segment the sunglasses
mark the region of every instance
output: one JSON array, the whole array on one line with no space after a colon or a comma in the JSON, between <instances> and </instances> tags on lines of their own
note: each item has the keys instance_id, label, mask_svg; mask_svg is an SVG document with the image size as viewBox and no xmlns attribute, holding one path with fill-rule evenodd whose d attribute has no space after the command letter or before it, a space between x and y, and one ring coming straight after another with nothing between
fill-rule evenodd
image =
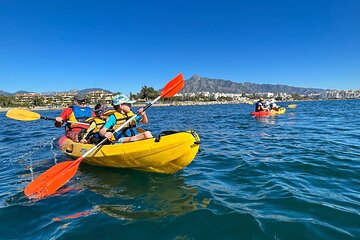
<instances>
[{"instance_id":1,"label":"sunglasses","mask_svg":"<svg viewBox=\"0 0 360 240\"><path fill-rule=\"evenodd\" d=\"M128 103L123 103L123 105L128 106L130 109L132 105L133 104Z\"/></svg>"}]
</instances>

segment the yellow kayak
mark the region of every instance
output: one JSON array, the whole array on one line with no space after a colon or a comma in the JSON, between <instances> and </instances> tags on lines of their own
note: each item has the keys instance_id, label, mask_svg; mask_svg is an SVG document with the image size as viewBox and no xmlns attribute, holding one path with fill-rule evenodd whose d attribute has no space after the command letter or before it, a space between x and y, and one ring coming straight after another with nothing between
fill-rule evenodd
<instances>
[{"instance_id":1,"label":"yellow kayak","mask_svg":"<svg viewBox=\"0 0 360 240\"><path fill-rule=\"evenodd\" d=\"M173 132L169 131L160 137L144 140L120 144L103 145L84 159L83 162L92 165L105 167L130 168L138 170L168 174L174 173L189 165L195 157L200 147L200 138L195 131L189 130L190 131L178 132ZM86 144L75 142L65 136L62 136L59 141L59 146L62 151L74 158L77 158L81 156L88 150L94 146L91 144Z\"/></svg>"},{"instance_id":2,"label":"yellow kayak","mask_svg":"<svg viewBox=\"0 0 360 240\"><path fill-rule=\"evenodd\" d=\"M286 112L286 108L285 107L281 107L281 109L280 107L278 111L272 110L271 111L271 115L282 114L284 114Z\"/></svg>"}]
</instances>

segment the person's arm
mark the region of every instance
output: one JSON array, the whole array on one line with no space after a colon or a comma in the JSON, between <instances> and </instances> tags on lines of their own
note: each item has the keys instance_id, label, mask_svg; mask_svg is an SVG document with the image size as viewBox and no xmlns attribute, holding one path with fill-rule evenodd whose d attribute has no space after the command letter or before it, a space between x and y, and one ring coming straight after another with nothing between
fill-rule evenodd
<instances>
[{"instance_id":1,"label":"person's arm","mask_svg":"<svg viewBox=\"0 0 360 240\"><path fill-rule=\"evenodd\" d=\"M61 114L60 116L55 118L55 126L57 127L61 127L64 122L64 121L68 120L70 116L72 113L72 108L65 108Z\"/></svg>"},{"instance_id":2,"label":"person's arm","mask_svg":"<svg viewBox=\"0 0 360 240\"><path fill-rule=\"evenodd\" d=\"M138 111L138 113L140 113L141 118L140 123L145 124L149 123L148 122L148 119L146 113L143 109L144 108L140 108Z\"/></svg>"},{"instance_id":3,"label":"person's arm","mask_svg":"<svg viewBox=\"0 0 360 240\"><path fill-rule=\"evenodd\" d=\"M113 133L109 132L106 131L116 124L116 119L114 115L111 115L107 120L104 126L103 126L99 132L99 135L103 137L105 137L109 139L111 141L113 137Z\"/></svg>"}]
</instances>

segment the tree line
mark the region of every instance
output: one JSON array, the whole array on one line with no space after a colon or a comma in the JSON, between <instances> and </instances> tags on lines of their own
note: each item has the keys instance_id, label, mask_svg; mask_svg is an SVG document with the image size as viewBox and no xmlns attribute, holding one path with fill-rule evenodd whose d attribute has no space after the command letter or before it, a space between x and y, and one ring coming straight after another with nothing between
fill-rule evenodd
<instances>
[{"instance_id":1,"label":"tree line","mask_svg":"<svg viewBox=\"0 0 360 240\"><path fill-rule=\"evenodd\" d=\"M52 98L48 98L45 103L45 97L35 95L25 103L21 104L17 101L17 96L6 96L0 95L0 107L6 108L7 107L30 107L50 105L54 105ZM212 101L230 101L235 100L231 97L227 96L221 96L216 99L213 95L197 94L193 96L188 95L178 96L174 96L170 99L162 99L159 101L166 102L197 101L201 101L205 102ZM134 99L138 101L150 101L154 99L159 96L160 92L154 89L153 87L143 86L139 93L130 94L130 98ZM297 94L293 94L291 98L298 100L305 100L306 98ZM261 97L254 94L245 96L250 99L257 99ZM56 96L56 102L62 102L63 98L60 96ZM100 95L99 98L95 97L96 101L101 101ZM118 92L113 94L115 95L120 93ZM281 100L280 98L275 100ZM94 102L90 104L95 104Z\"/></svg>"}]
</instances>

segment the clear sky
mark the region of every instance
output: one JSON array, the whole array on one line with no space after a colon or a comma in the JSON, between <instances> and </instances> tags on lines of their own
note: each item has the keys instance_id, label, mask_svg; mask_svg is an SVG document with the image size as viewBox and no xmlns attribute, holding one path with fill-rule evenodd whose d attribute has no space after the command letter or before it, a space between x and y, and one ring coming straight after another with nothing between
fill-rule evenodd
<instances>
[{"instance_id":1,"label":"clear sky","mask_svg":"<svg viewBox=\"0 0 360 240\"><path fill-rule=\"evenodd\" d=\"M186 80L195 74L210 78L217 78L239 82L283 84L294 86L339 89L360 89L360 0L223 0L219 1L173 0L96 1L88 0L0 0L0 90L11 92L22 90L40 92L57 91L98 87L126 93L139 91L145 85L160 89L181 71Z\"/></svg>"}]
</instances>

